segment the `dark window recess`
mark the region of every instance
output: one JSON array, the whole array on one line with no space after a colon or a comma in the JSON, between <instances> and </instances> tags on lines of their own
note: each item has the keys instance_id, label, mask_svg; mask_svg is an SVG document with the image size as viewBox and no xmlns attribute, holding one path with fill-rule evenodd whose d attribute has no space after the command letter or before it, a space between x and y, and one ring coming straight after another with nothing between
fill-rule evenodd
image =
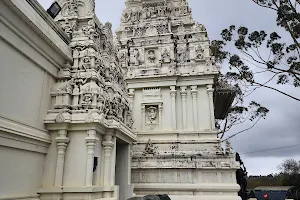
<instances>
[{"instance_id":1,"label":"dark window recess","mask_svg":"<svg viewBox=\"0 0 300 200\"><path fill-rule=\"evenodd\" d=\"M93 172L95 172L97 168L98 164L98 157L94 157L93 168Z\"/></svg>"}]
</instances>

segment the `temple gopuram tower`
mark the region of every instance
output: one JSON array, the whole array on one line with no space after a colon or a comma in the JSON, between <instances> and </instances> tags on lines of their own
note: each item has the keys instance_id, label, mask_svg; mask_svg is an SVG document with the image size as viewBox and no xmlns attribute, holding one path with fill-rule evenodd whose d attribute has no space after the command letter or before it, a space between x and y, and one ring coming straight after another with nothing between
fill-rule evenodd
<instances>
[{"instance_id":1,"label":"temple gopuram tower","mask_svg":"<svg viewBox=\"0 0 300 200\"><path fill-rule=\"evenodd\" d=\"M67 63L58 73L51 94L52 102L44 121L51 137L52 141L45 160L44 174L41 187L38 192L41 200L98 200L102 199L111 200L126 199L132 197L132 188L130 182L131 175L130 162L130 149L137 136L132 131L133 122L130 101L115 47L113 41L113 36L110 23L102 24L95 15L95 0L57 0L62 9L55 20L61 27L70 40L69 47L73 57L73 63Z\"/></svg>"},{"instance_id":2,"label":"temple gopuram tower","mask_svg":"<svg viewBox=\"0 0 300 200\"><path fill-rule=\"evenodd\" d=\"M128 92L134 119L133 129L137 134L137 141L133 146L131 154L131 165L132 173L131 180L134 187L134 192L138 197L150 194L169 194L172 200L236 200L240 199L237 194L239 187L236 182L235 172L239 167L228 141L224 151L220 140L217 136L218 131L215 126L215 120L224 118L234 98L234 91L225 84L216 84L219 71L210 52L210 42L208 38L206 28L193 20L187 0L126 0L126 9L122 12L121 24L117 32L118 57L128 86Z\"/></svg>"}]
</instances>

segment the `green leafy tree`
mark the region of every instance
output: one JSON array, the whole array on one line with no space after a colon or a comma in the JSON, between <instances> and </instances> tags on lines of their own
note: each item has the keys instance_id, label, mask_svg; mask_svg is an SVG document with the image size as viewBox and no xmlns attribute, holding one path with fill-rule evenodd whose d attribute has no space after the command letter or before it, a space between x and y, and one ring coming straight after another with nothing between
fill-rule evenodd
<instances>
[{"instance_id":1,"label":"green leafy tree","mask_svg":"<svg viewBox=\"0 0 300 200\"><path fill-rule=\"evenodd\" d=\"M221 34L223 40L218 40L212 41L211 50L216 59L216 62L223 65L222 70L222 78L228 82L235 85L237 89L237 97L226 119L217 122L217 126L220 130L220 137L222 138L226 132L230 130L233 126L246 122L248 120L253 121L252 126L237 133L238 134L248 130L257 124L259 120L265 118L269 110L256 102L252 101L247 105L245 105L244 99L249 97L255 91L260 88L266 88L277 92L289 98L300 101L300 98L282 90L274 84L269 84L275 80L278 85L292 85L297 88L300 87L300 46L299 42L300 34L300 15L298 11L300 0L251 0L257 5L274 11L277 15L277 25L283 28L284 41L278 32L274 32L268 33L263 30L250 31L246 26L237 27L233 25L228 28L223 30Z\"/></svg>"},{"instance_id":2,"label":"green leafy tree","mask_svg":"<svg viewBox=\"0 0 300 200\"><path fill-rule=\"evenodd\" d=\"M283 178L282 179L282 185L287 186L295 186L300 187L300 160L288 159L284 161L282 161L284 162L280 165L278 167L281 172L280 173Z\"/></svg>"}]
</instances>

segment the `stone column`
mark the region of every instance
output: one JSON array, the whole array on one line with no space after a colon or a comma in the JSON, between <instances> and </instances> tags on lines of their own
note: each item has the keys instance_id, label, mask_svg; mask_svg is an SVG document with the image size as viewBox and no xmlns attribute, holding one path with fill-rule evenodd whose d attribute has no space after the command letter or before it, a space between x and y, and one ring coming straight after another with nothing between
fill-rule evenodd
<instances>
[{"instance_id":1,"label":"stone column","mask_svg":"<svg viewBox=\"0 0 300 200\"><path fill-rule=\"evenodd\" d=\"M135 94L135 89L129 89L129 94L128 92L130 103L130 107L132 111L133 109L133 102Z\"/></svg>"},{"instance_id":2,"label":"stone column","mask_svg":"<svg viewBox=\"0 0 300 200\"><path fill-rule=\"evenodd\" d=\"M145 105L142 105L142 109L141 107L142 111L142 126L141 130L144 130L145 128L146 113L146 109Z\"/></svg>"},{"instance_id":3,"label":"stone column","mask_svg":"<svg viewBox=\"0 0 300 200\"><path fill-rule=\"evenodd\" d=\"M183 124L183 129L186 129L187 127L187 111L186 104L187 88L188 87L184 86L179 88L181 88L180 95L181 93L182 103L182 108Z\"/></svg>"},{"instance_id":4,"label":"stone column","mask_svg":"<svg viewBox=\"0 0 300 200\"><path fill-rule=\"evenodd\" d=\"M57 160L56 167L55 182L55 186L62 186L63 182L64 164L66 148L67 148L67 144L68 144L70 140L69 139L67 136L67 130L59 130L58 132L59 136L55 138L57 145Z\"/></svg>"},{"instance_id":5,"label":"stone column","mask_svg":"<svg viewBox=\"0 0 300 200\"><path fill-rule=\"evenodd\" d=\"M114 142L112 140L113 138L111 134L109 132L108 134L104 136L104 140L102 144L103 144L104 152L104 186L111 186L111 167L112 159L112 151L114 146ZM109 198L111 197L111 193L109 192L105 192L104 194L104 198Z\"/></svg>"},{"instance_id":6,"label":"stone column","mask_svg":"<svg viewBox=\"0 0 300 200\"><path fill-rule=\"evenodd\" d=\"M214 105L213 98L214 90L212 86L213 85L207 85L207 90L209 98L209 108L210 108L211 128L213 131L215 128L215 120L214 109Z\"/></svg>"},{"instance_id":7,"label":"stone column","mask_svg":"<svg viewBox=\"0 0 300 200\"><path fill-rule=\"evenodd\" d=\"M162 128L162 111L163 107L161 103L159 106L159 125L160 131Z\"/></svg>"},{"instance_id":8,"label":"stone column","mask_svg":"<svg viewBox=\"0 0 300 200\"><path fill-rule=\"evenodd\" d=\"M192 102L193 108L193 116L194 124L193 122L194 126L194 130L197 130L198 126L198 113L197 98L198 91L197 90L197 86L191 86L191 91L193 103Z\"/></svg>"},{"instance_id":9,"label":"stone column","mask_svg":"<svg viewBox=\"0 0 300 200\"><path fill-rule=\"evenodd\" d=\"M87 161L86 166L87 164L86 171L86 186L92 186L93 182L93 170L94 158L96 142L98 141L98 138L96 136L96 130L88 130L87 133L88 133L88 137L86 137L87 151Z\"/></svg>"},{"instance_id":10,"label":"stone column","mask_svg":"<svg viewBox=\"0 0 300 200\"><path fill-rule=\"evenodd\" d=\"M174 86L170 86L171 102L171 106L172 122L172 129L175 130L176 130L177 127L176 122L176 92L177 94L176 87Z\"/></svg>"}]
</instances>

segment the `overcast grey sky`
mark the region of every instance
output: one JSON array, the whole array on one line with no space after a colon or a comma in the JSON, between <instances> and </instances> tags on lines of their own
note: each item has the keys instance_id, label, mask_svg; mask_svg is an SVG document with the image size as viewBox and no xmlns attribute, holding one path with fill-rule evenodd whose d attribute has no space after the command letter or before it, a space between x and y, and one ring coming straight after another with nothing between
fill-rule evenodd
<instances>
[{"instance_id":1,"label":"overcast grey sky","mask_svg":"<svg viewBox=\"0 0 300 200\"><path fill-rule=\"evenodd\" d=\"M279 147L288 146L296 144L300 144L300 102L288 98L275 92L265 89L258 90L249 97L249 100L255 100L268 108L270 112L266 120L260 121L256 127L232 139L232 143L234 150L240 153L248 170L250 175L265 175L277 172L277 167L284 159L291 158L300 159L300 146L272 151L261 152L249 154L242 154L244 153ZM190 6L193 12L193 16L196 21L205 25L208 31L209 37L212 40L220 38L220 34L223 29L233 24L238 26L243 25L248 27L253 30L258 30L263 29L268 32L277 31L276 22L276 16L272 11L262 8L256 5L250 0L189 0ZM96 0L96 12L101 22L111 21L114 30L118 27L122 10L125 6L125 0ZM283 86L279 88L295 96L300 97L300 88L294 88L291 86ZM251 125L252 124L243 124L242 127L238 127L231 131L228 135L233 134L238 131ZM50 5L52 0L38 0L47 9Z\"/></svg>"}]
</instances>

